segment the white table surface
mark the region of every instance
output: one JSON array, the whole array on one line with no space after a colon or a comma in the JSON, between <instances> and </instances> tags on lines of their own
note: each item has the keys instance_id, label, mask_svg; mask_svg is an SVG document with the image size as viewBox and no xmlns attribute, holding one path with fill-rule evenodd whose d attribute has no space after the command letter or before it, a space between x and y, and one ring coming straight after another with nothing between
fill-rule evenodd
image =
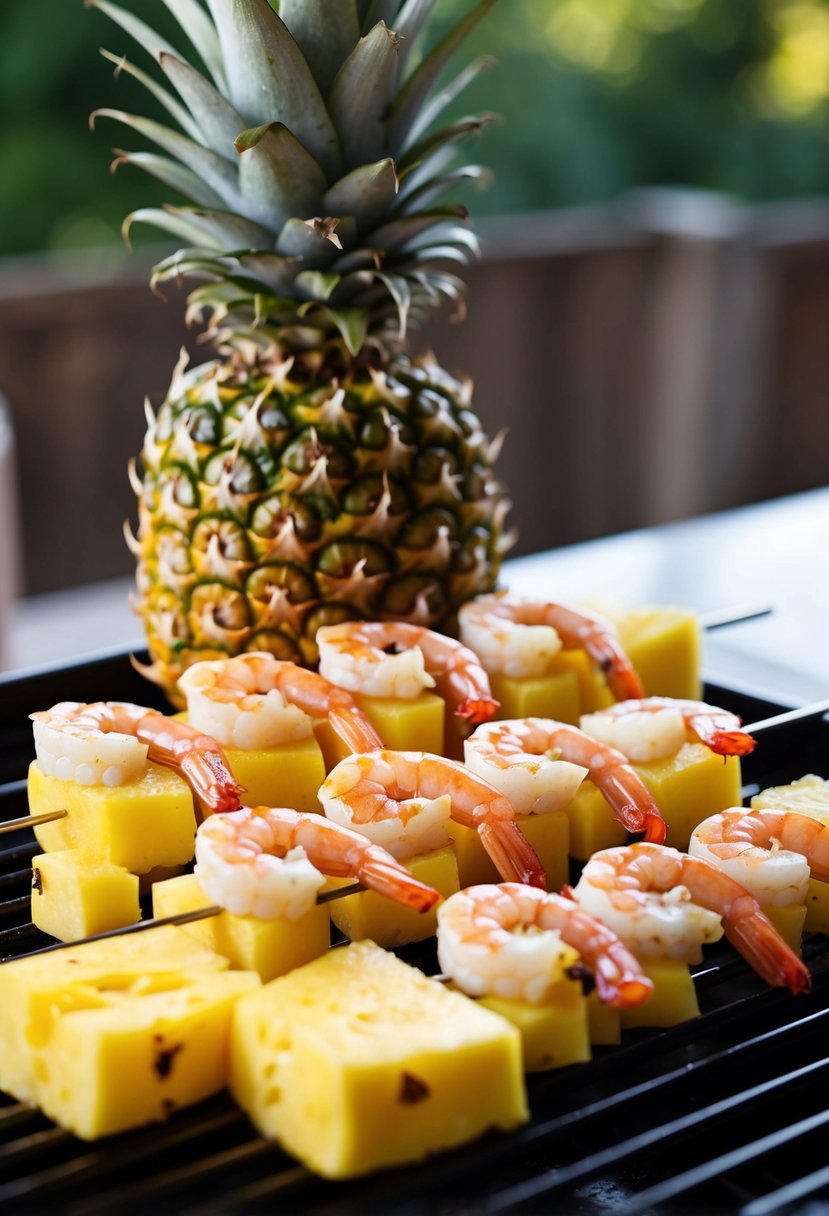
<instances>
[{"instance_id":1,"label":"white table surface","mask_svg":"<svg viewBox=\"0 0 829 1216\"><path fill-rule=\"evenodd\" d=\"M516 592L572 602L601 599L630 604L672 604L690 607L702 613L762 604L774 607L771 616L705 635L704 668L707 677L795 705L829 697L829 488L686 521L640 530L513 560L505 564L502 582ZM141 629L129 606L130 580L116 580L19 601L12 615L7 643L7 667L25 669L117 647L141 647Z\"/></svg>"}]
</instances>

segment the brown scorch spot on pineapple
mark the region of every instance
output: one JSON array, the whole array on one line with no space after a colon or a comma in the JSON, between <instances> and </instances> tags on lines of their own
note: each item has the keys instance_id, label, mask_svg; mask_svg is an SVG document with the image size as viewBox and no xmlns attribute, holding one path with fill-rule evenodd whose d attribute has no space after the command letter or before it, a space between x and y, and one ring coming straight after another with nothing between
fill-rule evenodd
<instances>
[{"instance_id":1,"label":"brown scorch spot on pineapple","mask_svg":"<svg viewBox=\"0 0 829 1216\"><path fill-rule=\"evenodd\" d=\"M194 660L257 649L302 662L316 661L316 628L349 619L397 619L451 630L459 604L494 587L506 539L502 523L508 504L491 468L495 451L470 406L471 386L447 373L431 356L409 357L406 336L436 304L461 304L463 287L452 269L476 248L463 205L443 199L458 183L481 176L479 166L453 167L455 144L484 125L485 117L440 122L445 107L489 61L479 59L442 87L439 82L457 47L495 1L480 0L438 44L421 54L421 29L434 3L394 0L219 0L167 5L187 29L189 61L129 11L103 0L90 0L150 52L174 93L119 56L114 62L152 89L180 130L114 109L99 110L159 146L161 153L121 152L118 159L144 168L188 200L188 205L139 209L128 219L161 227L185 243L155 270L155 282L187 276L205 280L189 297L188 316L207 319L217 355L201 367L177 366L167 398L149 422L135 485L138 500L138 588L152 661L149 673L174 697L177 676Z\"/></svg>"}]
</instances>

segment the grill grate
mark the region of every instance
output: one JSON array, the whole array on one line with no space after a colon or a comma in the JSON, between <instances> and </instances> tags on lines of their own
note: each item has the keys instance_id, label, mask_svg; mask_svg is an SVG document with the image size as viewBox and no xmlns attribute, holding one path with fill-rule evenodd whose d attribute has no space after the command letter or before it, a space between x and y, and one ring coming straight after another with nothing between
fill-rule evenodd
<instances>
[{"instance_id":1,"label":"grill grate","mask_svg":"<svg viewBox=\"0 0 829 1216\"><path fill-rule=\"evenodd\" d=\"M426 1167L405 1168L338 1185L317 1178L260 1137L225 1094L179 1114L168 1123L89 1145L50 1124L39 1112L0 1097L0 1201L33 1210L58 1202L67 1213L166 1211L198 1216L227 1212L295 1212L360 1216L369 1208L412 1216L417 1213L517 1212L600 1213L738 1212L750 1216L829 1209L829 1168L823 1165L829 1122L829 1057L829 942L816 936L803 947L815 987L809 998L765 988L728 946L712 948L694 975L703 1017L668 1030L626 1032L621 1047L597 1049L593 1062L527 1078L533 1121L516 1133L488 1137L430 1161ZM26 813L25 770L33 752L27 711L62 700L124 699L164 706L120 653L87 663L0 682L0 822ZM820 719L792 724L769 734L743 765L747 789L787 782L810 771L829 777L829 721ZM48 942L27 923L30 862L37 845L23 832L0 850L0 955L17 955ZM707 696L751 720L776 712L776 705L716 687ZM433 944L402 951L407 960L436 971Z\"/></svg>"}]
</instances>

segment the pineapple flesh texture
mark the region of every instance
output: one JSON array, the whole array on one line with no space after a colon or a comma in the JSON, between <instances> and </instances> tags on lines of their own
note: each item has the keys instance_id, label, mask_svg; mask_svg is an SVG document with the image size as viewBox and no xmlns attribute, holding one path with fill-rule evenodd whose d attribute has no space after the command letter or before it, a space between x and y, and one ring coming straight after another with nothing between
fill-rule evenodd
<instances>
[{"instance_id":1,"label":"pineapple flesh texture","mask_svg":"<svg viewBox=\"0 0 829 1216\"><path fill-rule=\"evenodd\" d=\"M791 811L812 817L829 826L829 782L814 774L808 774L787 785L768 788L751 799L751 810L777 809ZM805 921L803 927L806 931L829 934L829 883L810 877L807 891ZM796 933L796 923L782 923L779 915L784 909L777 909L778 919L774 922L791 944Z\"/></svg>"},{"instance_id":2,"label":"pineapple flesh texture","mask_svg":"<svg viewBox=\"0 0 829 1216\"><path fill-rule=\"evenodd\" d=\"M32 921L42 931L64 942L74 941L131 924L140 919L139 878L125 868L104 860L91 849L77 848L36 855L32 859L33 878L31 904Z\"/></svg>"},{"instance_id":3,"label":"pineapple flesh texture","mask_svg":"<svg viewBox=\"0 0 829 1216\"><path fill-rule=\"evenodd\" d=\"M231 1093L265 1136L273 1138L311 1169L329 1178L346 1178L393 1165L418 1161L438 1150L465 1143L491 1128L512 1129L528 1119L519 1033L506 1020L431 979L368 941L337 950L269 984L236 1004L231 1045Z\"/></svg>"},{"instance_id":4,"label":"pineapple flesh texture","mask_svg":"<svg viewBox=\"0 0 829 1216\"><path fill-rule=\"evenodd\" d=\"M165 155L122 151L118 160L143 168L186 196L189 205L140 209L126 221L150 223L185 243L155 269L154 282L191 276L205 281L189 296L188 317L207 319L217 358L190 370L182 359L156 417L148 407L148 430L133 481L138 499L138 596L151 656L148 672L180 704L174 681L193 661L256 649L302 663L316 662L316 628L348 619L397 619L452 630L460 603L495 586L502 554L509 542L502 523L509 505L492 469L499 443L490 443L471 407L471 385L446 372L430 354L410 355L407 336L437 304L462 305L463 284L452 270L476 249L462 204L443 198L459 184L482 177L480 165L455 165L455 144L485 126L487 116L449 120L443 110L489 61L477 60L443 83L455 51L496 0L478 0L434 46L421 36L432 2L348 0L211 0L186 31L197 52L195 67L128 10L105 0L90 0L154 57L164 86L120 56L106 55L148 87L182 131L113 108L97 111L156 143ZM193 11L170 4L175 16Z\"/></svg>"},{"instance_id":5,"label":"pineapple flesh texture","mask_svg":"<svg viewBox=\"0 0 829 1216\"><path fill-rule=\"evenodd\" d=\"M229 1025L233 1002L259 984L259 977L248 972L227 972L227 961L198 946L182 929L162 926L139 935L70 946L43 957L35 956L7 962L0 970L0 1088L22 1101L40 1106L47 1115L82 1138L92 1139L167 1118L175 1111L219 1091L227 1084Z\"/></svg>"}]
</instances>

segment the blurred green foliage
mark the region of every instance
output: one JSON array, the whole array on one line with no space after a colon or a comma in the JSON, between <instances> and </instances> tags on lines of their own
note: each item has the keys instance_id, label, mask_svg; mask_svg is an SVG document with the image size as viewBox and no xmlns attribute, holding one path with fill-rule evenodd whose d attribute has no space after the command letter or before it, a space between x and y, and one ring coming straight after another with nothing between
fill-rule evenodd
<instances>
[{"instance_id":1,"label":"blurred green foliage","mask_svg":"<svg viewBox=\"0 0 829 1216\"><path fill-rule=\"evenodd\" d=\"M499 62L472 85L456 105L459 112L495 111L501 120L488 128L475 155L495 170L495 185L472 203L476 214L533 210L607 200L634 186L677 184L720 190L751 200L829 192L829 14L825 0L502 0L470 39L468 54L493 53ZM145 90L100 58L100 45L147 67L143 53L100 12L83 7L82 0L2 0L0 7L0 254L118 242L121 219L134 207L160 202L170 192L132 168L108 174L110 147L141 145L129 132L103 119L92 135L86 119L97 105L152 112ZM177 42L179 35L159 0L127 0L129 6ZM432 29L435 37L471 0L439 0Z\"/></svg>"}]
</instances>

